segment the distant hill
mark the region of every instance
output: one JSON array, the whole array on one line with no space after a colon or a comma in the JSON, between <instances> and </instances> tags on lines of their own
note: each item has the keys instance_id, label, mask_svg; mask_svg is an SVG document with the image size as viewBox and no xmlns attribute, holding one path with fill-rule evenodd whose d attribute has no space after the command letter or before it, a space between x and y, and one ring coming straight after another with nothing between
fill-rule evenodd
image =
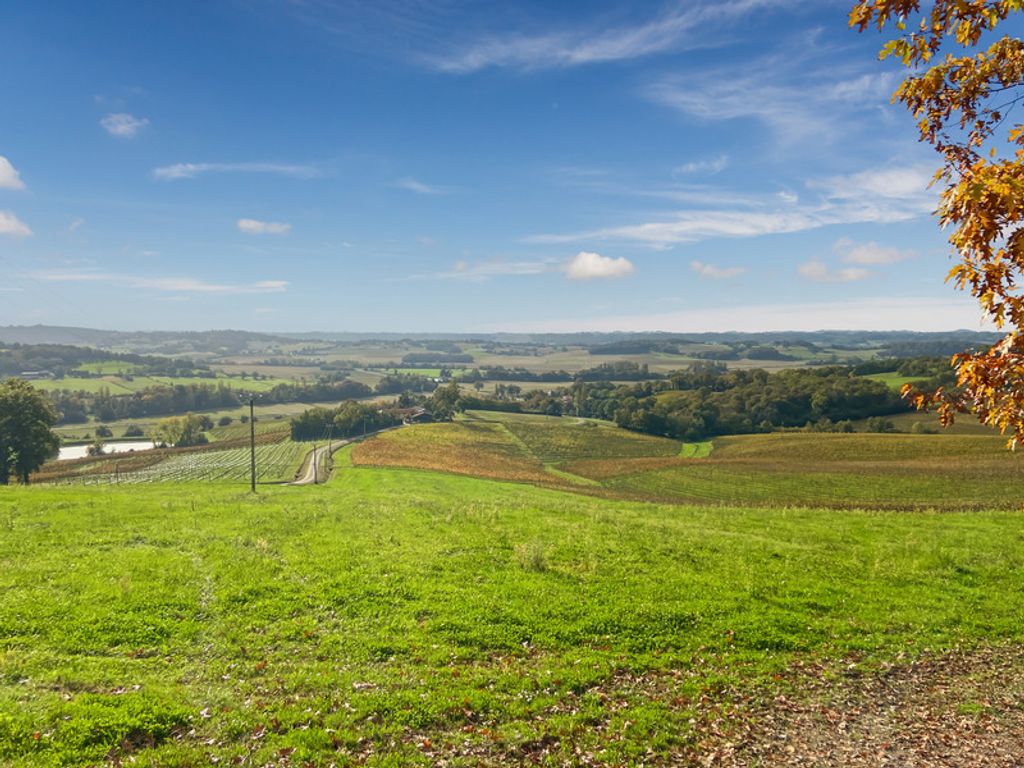
<instances>
[{"instance_id":1,"label":"distant hill","mask_svg":"<svg viewBox=\"0 0 1024 768\"><path fill-rule=\"evenodd\" d=\"M51 344L85 346L114 351L166 355L236 354L263 349L278 344L294 343L293 339L247 331L217 330L195 332L143 331L121 331L59 326L34 325L30 326L0 326L0 343L13 344Z\"/></svg>"},{"instance_id":2,"label":"distant hill","mask_svg":"<svg viewBox=\"0 0 1024 768\"><path fill-rule=\"evenodd\" d=\"M276 347L304 342L353 343L372 341L421 343L434 341L590 347L598 354L649 351L669 351L681 344L817 346L841 350L878 349L893 356L946 355L971 347L989 345L1002 337L997 333L960 330L937 333L901 331L857 331L831 330L811 332L780 332L752 333L736 332L683 334L669 333L548 333L528 334L498 333L373 333L312 331L303 333L259 333L237 330L183 331L121 331L59 326L34 325L30 326L0 326L0 343L78 345L113 351L162 355L226 355L250 353L273 353Z\"/></svg>"}]
</instances>

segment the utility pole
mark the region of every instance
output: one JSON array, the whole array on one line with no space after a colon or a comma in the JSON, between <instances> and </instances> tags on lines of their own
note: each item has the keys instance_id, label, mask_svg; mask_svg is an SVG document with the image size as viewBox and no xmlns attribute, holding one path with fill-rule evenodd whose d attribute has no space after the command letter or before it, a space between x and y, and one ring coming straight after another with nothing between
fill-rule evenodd
<instances>
[{"instance_id":1,"label":"utility pole","mask_svg":"<svg viewBox=\"0 0 1024 768\"><path fill-rule=\"evenodd\" d=\"M250 416L250 459L251 481L251 492L256 494L256 462L255 439L254 397L250 396L249 400Z\"/></svg>"}]
</instances>

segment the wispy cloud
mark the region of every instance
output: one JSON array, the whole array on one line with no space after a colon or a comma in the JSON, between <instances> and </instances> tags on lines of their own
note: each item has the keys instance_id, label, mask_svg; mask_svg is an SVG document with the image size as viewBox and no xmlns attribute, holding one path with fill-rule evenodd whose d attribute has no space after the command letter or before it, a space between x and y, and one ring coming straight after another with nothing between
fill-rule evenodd
<instances>
[{"instance_id":1,"label":"wispy cloud","mask_svg":"<svg viewBox=\"0 0 1024 768\"><path fill-rule=\"evenodd\" d=\"M650 100L700 121L755 120L770 129L776 139L784 144L806 143L809 139L819 145L837 143L863 123L871 109L885 106L898 81L895 74L887 72L866 72L846 66L837 67L811 55L787 55L765 58L757 62L666 77L646 86L640 93Z\"/></svg>"},{"instance_id":2,"label":"wispy cloud","mask_svg":"<svg viewBox=\"0 0 1024 768\"><path fill-rule=\"evenodd\" d=\"M674 170L675 174L680 175L714 175L720 173L728 167L730 160L729 156L725 154L721 154L713 158L692 161L678 166Z\"/></svg>"},{"instance_id":3,"label":"wispy cloud","mask_svg":"<svg viewBox=\"0 0 1024 768\"><path fill-rule=\"evenodd\" d=\"M910 220L930 213L936 205L936 196L927 189L930 174L926 168L916 167L886 167L807 183L808 187L815 190L817 199L807 202L771 195L757 197L723 192L718 196L705 194L704 201L734 200L729 207L691 207L657 220L564 234L542 234L526 238L526 242L552 244L619 240L639 243L658 248L713 238L740 238L797 232L838 224L871 223L889 223Z\"/></svg>"},{"instance_id":4,"label":"wispy cloud","mask_svg":"<svg viewBox=\"0 0 1024 768\"><path fill-rule=\"evenodd\" d=\"M876 266L892 264L911 259L917 255L915 251L880 245L874 242L857 243L845 238L836 242L833 248L834 253L847 263Z\"/></svg>"},{"instance_id":5,"label":"wispy cloud","mask_svg":"<svg viewBox=\"0 0 1024 768\"><path fill-rule=\"evenodd\" d=\"M394 186L398 188L424 195L443 195L451 192L448 188L425 183L409 176L395 182Z\"/></svg>"},{"instance_id":6,"label":"wispy cloud","mask_svg":"<svg viewBox=\"0 0 1024 768\"><path fill-rule=\"evenodd\" d=\"M0 211L0 235L6 235L16 237L26 237L32 234L31 229L25 224L11 211Z\"/></svg>"},{"instance_id":7,"label":"wispy cloud","mask_svg":"<svg viewBox=\"0 0 1024 768\"><path fill-rule=\"evenodd\" d=\"M551 272L555 266L555 262L548 260L520 261L500 261L472 262L461 260L456 262L450 270L414 275L409 279L418 280L456 280L472 282L487 282L496 277L515 276L531 276Z\"/></svg>"},{"instance_id":8,"label":"wispy cloud","mask_svg":"<svg viewBox=\"0 0 1024 768\"><path fill-rule=\"evenodd\" d=\"M786 4L785 0L729 0L696 5L676 6L645 23L571 29L560 31L485 37L469 46L446 54L427 57L428 64L441 71L456 74L467 74L490 68L509 68L527 71L570 67L633 59L674 50L708 46L708 30L729 24L737 18L764 7Z\"/></svg>"},{"instance_id":9,"label":"wispy cloud","mask_svg":"<svg viewBox=\"0 0 1024 768\"><path fill-rule=\"evenodd\" d=\"M71 221L66 230L70 233L74 233L78 231L85 223L85 219L80 217Z\"/></svg>"},{"instance_id":10,"label":"wispy cloud","mask_svg":"<svg viewBox=\"0 0 1024 768\"><path fill-rule=\"evenodd\" d=\"M626 277L635 272L635 265L624 257L613 258L604 256L593 252L580 252L566 264L564 270L567 277L572 280L616 279Z\"/></svg>"},{"instance_id":11,"label":"wispy cloud","mask_svg":"<svg viewBox=\"0 0 1024 768\"><path fill-rule=\"evenodd\" d=\"M212 283L189 277L151 277L112 273L84 271L43 271L29 275L36 279L54 282L79 282L102 283L125 285L141 289L149 289L166 292L218 295L233 295L279 293L285 291L289 283L281 280L267 280L248 283Z\"/></svg>"},{"instance_id":12,"label":"wispy cloud","mask_svg":"<svg viewBox=\"0 0 1024 768\"><path fill-rule=\"evenodd\" d=\"M246 173L279 175L305 179L314 178L320 175L320 171L313 166L275 163L271 162L246 162L242 163L181 163L155 168L151 173L158 180L174 180L195 178L201 175L219 173Z\"/></svg>"},{"instance_id":13,"label":"wispy cloud","mask_svg":"<svg viewBox=\"0 0 1024 768\"><path fill-rule=\"evenodd\" d=\"M269 234L283 235L291 231L292 225L288 223L268 221L262 221L253 219L244 218L237 220L237 227L243 233L256 235Z\"/></svg>"},{"instance_id":14,"label":"wispy cloud","mask_svg":"<svg viewBox=\"0 0 1024 768\"><path fill-rule=\"evenodd\" d=\"M118 138L127 139L133 138L144 128L149 125L149 119L136 117L128 113L112 113L105 116L100 120L100 124L109 134Z\"/></svg>"},{"instance_id":15,"label":"wispy cloud","mask_svg":"<svg viewBox=\"0 0 1024 768\"><path fill-rule=\"evenodd\" d=\"M919 164L910 166L891 165L869 169L850 175L833 176L823 180L809 182L808 187L823 190L828 197L840 199L875 200L881 199L886 201L886 206L891 201L908 200L910 205L919 210L931 211L935 208L936 197L928 192L935 170L932 164Z\"/></svg>"},{"instance_id":16,"label":"wispy cloud","mask_svg":"<svg viewBox=\"0 0 1024 768\"><path fill-rule=\"evenodd\" d=\"M812 260L798 266L797 270L800 275L815 282L825 283L844 282L852 282L866 279L871 273L866 269L859 267L853 267L837 269L832 269L820 260Z\"/></svg>"},{"instance_id":17,"label":"wispy cloud","mask_svg":"<svg viewBox=\"0 0 1024 768\"><path fill-rule=\"evenodd\" d=\"M25 189L25 185L21 178L19 173L5 156L0 156L0 188L6 189L19 190Z\"/></svg>"},{"instance_id":18,"label":"wispy cloud","mask_svg":"<svg viewBox=\"0 0 1024 768\"><path fill-rule=\"evenodd\" d=\"M742 267L720 267L697 260L690 261L690 269L702 277L712 279L730 279L738 276L746 272L746 269Z\"/></svg>"}]
</instances>

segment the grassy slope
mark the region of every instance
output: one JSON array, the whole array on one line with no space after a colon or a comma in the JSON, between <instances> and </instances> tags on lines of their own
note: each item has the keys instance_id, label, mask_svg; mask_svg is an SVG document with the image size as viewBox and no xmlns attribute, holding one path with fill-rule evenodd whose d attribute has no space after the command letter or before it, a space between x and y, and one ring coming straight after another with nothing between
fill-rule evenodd
<instances>
[{"instance_id":1,"label":"grassy slope","mask_svg":"<svg viewBox=\"0 0 1024 768\"><path fill-rule=\"evenodd\" d=\"M438 473L348 467L327 487L270 489L256 496L204 485L121 489L8 488L0 496L0 761L11 766L88 765L109 755L134 751L137 765L207 765L213 758L249 757L251 764L326 764L358 759L373 765L431 764L454 754L457 764L538 759L554 766L580 759L575 750L611 765L683 751L701 722L701 695L722 702L724 688L764 684L799 657L890 659L907 652L1022 638L1024 544L1019 513L942 514L674 507L618 502Z\"/></svg>"},{"instance_id":2,"label":"grassy slope","mask_svg":"<svg viewBox=\"0 0 1024 768\"><path fill-rule=\"evenodd\" d=\"M1020 455L1005 451L1003 439L989 435L904 435L788 433L717 438L710 456L706 444L684 445L674 441L635 434L596 421L480 412L461 422L412 427L383 435L356 448L355 464L429 469L578 490L591 494L674 503L708 503L892 508L927 507L942 509L1020 507L1024 467Z\"/></svg>"}]
</instances>

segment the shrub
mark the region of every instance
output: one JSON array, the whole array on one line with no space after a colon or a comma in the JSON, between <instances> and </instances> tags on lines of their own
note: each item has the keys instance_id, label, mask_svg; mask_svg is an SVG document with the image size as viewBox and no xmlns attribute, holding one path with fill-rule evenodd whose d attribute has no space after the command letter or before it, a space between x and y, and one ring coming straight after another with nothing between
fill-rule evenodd
<instances>
[{"instance_id":1,"label":"shrub","mask_svg":"<svg viewBox=\"0 0 1024 768\"><path fill-rule=\"evenodd\" d=\"M548 565L546 551L542 543L536 540L517 546L515 551L517 563L525 570L535 572L544 572L548 570Z\"/></svg>"}]
</instances>

